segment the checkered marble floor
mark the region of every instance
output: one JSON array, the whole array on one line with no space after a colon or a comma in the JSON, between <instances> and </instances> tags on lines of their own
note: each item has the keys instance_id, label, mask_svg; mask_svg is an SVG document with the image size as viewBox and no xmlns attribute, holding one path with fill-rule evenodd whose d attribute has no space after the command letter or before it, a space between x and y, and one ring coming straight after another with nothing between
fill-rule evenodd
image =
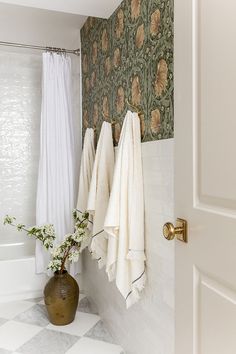
<instances>
[{"instance_id":1,"label":"checkered marble floor","mask_svg":"<svg viewBox=\"0 0 236 354\"><path fill-rule=\"evenodd\" d=\"M91 304L88 298L83 295L80 298L79 306L74 322L66 326L55 326L49 323L46 312L46 308L42 299L34 299L0 304L0 354L7 354L11 353L18 354L79 354L125 354L121 347L115 344L113 339L101 319L98 315L96 309Z\"/></svg>"}]
</instances>

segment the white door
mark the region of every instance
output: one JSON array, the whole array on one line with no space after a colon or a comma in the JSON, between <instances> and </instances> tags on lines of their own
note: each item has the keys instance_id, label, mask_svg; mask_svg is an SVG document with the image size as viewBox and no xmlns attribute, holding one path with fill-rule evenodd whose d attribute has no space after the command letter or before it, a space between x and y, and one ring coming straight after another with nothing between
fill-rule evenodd
<instances>
[{"instance_id":1,"label":"white door","mask_svg":"<svg viewBox=\"0 0 236 354\"><path fill-rule=\"evenodd\" d=\"M176 216L187 220L189 224L188 244L176 240L176 354L236 354L236 0L175 0L175 194Z\"/></svg>"}]
</instances>

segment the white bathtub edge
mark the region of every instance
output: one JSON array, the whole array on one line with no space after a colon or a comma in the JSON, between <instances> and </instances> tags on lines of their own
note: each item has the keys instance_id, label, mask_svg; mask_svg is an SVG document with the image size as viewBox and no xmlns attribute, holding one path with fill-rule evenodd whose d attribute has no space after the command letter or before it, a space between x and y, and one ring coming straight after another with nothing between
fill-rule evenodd
<instances>
[{"instance_id":1,"label":"white bathtub edge","mask_svg":"<svg viewBox=\"0 0 236 354\"><path fill-rule=\"evenodd\" d=\"M0 260L0 264L3 263L9 263L9 264L17 262L18 263L24 262L27 261L31 261L35 263L35 257L33 256L28 256L24 257L15 259L6 259Z\"/></svg>"},{"instance_id":2,"label":"white bathtub edge","mask_svg":"<svg viewBox=\"0 0 236 354\"><path fill-rule=\"evenodd\" d=\"M39 297L43 297L43 292L45 285L50 278L45 274L35 274L35 257L26 257L17 259L5 260L0 261L0 303L23 300L31 299ZM83 279L81 274L77 274L75 278L79 284L80 292L83 292Z\"/></svg>"},{"instance_id":3,"label":"white bathtub edge","mask_svg":"<svg viewBox=\"0 0 236 354\"><path fill-rule=\"evenodd\" d=\"M42 296L44 287L48 279L45 274L35 274L35 257L26 257L20 259L6 260L0 261L0 303L25 299L40 297Z\"/></svg>"}]
</instances>

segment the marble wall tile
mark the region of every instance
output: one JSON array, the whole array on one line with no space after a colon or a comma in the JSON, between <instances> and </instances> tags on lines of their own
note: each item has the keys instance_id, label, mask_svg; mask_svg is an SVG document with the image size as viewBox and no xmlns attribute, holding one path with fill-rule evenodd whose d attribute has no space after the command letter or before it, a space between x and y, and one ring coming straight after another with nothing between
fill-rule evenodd
<instances>
[{"instance_id":1,"label":"marble wall tile","mask_svg":"<svg viewBox=\"0 0 236 354\"><path fill-rule=\"evenodd\" d=\"M0 52L0 124L1 128L0 137L0 219L2 220L5 214L15 215L19 221L31 225L35 225L35 210L39 153L40 120L41 102L41 56L21 53ZM25 242L25 255L33 254L35 240L28 240L26 235L15 230L4 227L1 221L0 226L0 243Z\"/></svg>"},{"instance_id":2,"label":"marble wall tile","mask_svg":"<svg viewBox=\"0 0 236 354\"><path fill-rule=\"evenodd\" d=\"M165 140L142 143L142 149L144 180L145 210L145 231L148 280L140 301L127 311L125 303L114 283L109 283L104 270L99 270L96 261L92 260L89 253L84 254L84 281L86 293L92 297L98 307L99 312L109 330L116 341L122 345L127 354L154 354L153 349L155 347L155 354L174 354L174 286L175 282L174 269L174 242L167 242L162 235L163 224L168 221L174 221L174 193L173 189L174 173L174 139Z\"/></svg>"}]
</instances>

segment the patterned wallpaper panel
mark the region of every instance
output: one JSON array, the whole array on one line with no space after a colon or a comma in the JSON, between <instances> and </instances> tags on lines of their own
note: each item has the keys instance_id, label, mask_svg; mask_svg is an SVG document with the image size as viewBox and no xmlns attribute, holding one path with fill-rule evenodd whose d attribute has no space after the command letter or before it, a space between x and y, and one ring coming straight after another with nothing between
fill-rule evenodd
<instances>
[{"instance_id":1,"label":"patterned wallpaper panel","mask_svg":"<svg viewBox=\"0 0 236 354\"><path fill-rule=\"evenodd\" d=\"M174 133L173 90L173 17L174 7L173 0L124 0L118 8L108 20L89 17L81 31L82 49L83 131L88 127L96 126L96 132L98 138L103 120L114 121L113 130L115 146L118 143L123 120L129 106L127 101L135 106L142 112L140 116L142 136L142 141L147 141L172 138Z\"/></svg>"}]
</instances>

